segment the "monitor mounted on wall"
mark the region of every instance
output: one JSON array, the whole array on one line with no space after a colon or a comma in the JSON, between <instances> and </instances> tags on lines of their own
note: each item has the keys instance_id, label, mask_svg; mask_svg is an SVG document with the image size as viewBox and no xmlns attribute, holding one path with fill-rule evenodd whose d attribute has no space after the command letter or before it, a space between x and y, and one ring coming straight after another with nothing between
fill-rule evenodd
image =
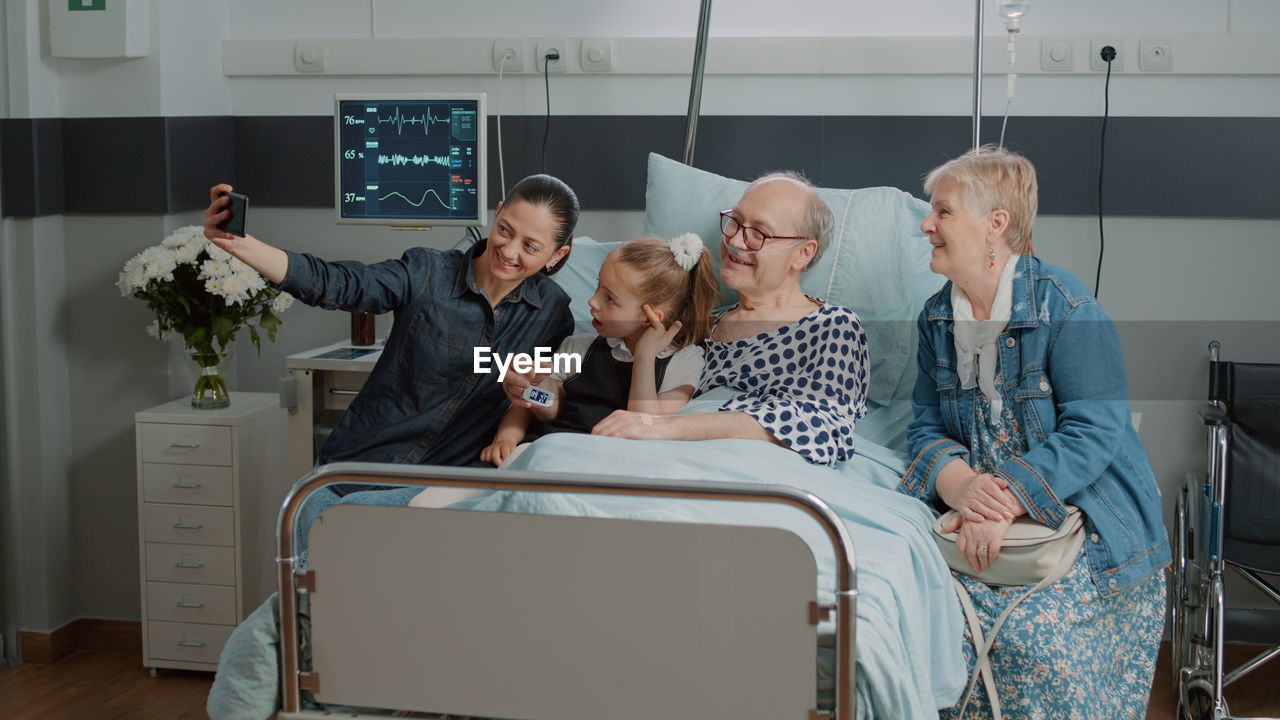
<instances>
[{"instance_id":1,"label":"monitor mounted on wall","mask_svg":"<svg viewBox=\"0 0 1280 720\"><path fill-rule=\"evenodd\" d=\"M478 226L487 224L486 94L482 93L339 94L335 96L335 173L337 222L405 227Z\"/></svg>"}]
</instances>

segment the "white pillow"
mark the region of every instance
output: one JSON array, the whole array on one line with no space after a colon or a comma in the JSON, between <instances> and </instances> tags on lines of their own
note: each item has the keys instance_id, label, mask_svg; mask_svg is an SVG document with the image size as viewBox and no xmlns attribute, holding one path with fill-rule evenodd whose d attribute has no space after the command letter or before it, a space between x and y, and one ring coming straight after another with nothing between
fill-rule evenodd
<instances>
[{"instance_id":1,"label":"white pillow","mask_svg":"<svg viewBox=\"0 0 1280 720\"><path fill-rule=\"evenodd\" d=\"M860 315L867 333L872 364L869 397L873 403L884 405L909 396L915 375L915 320L926 298L943 284L944 278L927 272L929 244L918 228L929 211L929 204L895 188L876 187L855 190L819 188L818 192L834 214L835 225L830 243L817 263L801 277L801 288L809 295L851 308ZM648 161L644 232L670 238L684 232L696 232L711 250L718 271L720 235L718 211L733 208L749 183L700 170L652 153Z\"/></svg>"}]
</instances>

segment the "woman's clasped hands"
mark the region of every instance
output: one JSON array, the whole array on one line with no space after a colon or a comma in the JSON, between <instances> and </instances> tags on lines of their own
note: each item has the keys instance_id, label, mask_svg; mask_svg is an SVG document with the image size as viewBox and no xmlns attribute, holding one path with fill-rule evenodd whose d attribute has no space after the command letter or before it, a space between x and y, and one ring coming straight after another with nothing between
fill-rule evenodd
<instances>
[{"instance_id":1,"label":"woman's clasped hands","mask_svg":"<svg viewBox=\"0 0 1280 720\"><path fill-rule=\"evenodd\" d=\"M938 492L948 506L959 511L959 515L941 530L945 532L958 531L956 548L976 572L984 572L999 556L1005 536L1015 517L1025 512L1005 480L991 473L973 473L960 479L945 482L939 477Z\"/></svg>"}]
</instances>

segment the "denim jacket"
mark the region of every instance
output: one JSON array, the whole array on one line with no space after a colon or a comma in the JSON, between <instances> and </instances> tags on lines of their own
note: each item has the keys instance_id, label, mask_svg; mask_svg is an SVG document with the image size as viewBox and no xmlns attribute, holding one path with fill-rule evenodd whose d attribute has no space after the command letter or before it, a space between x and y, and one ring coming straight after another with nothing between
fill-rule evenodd
<instances>
[{"instance_id":1,"label":"denim jacket","mask_svg":"<svg viewBox=\"0 0 1280 720\"><path fill-rule=\"evenodd\" d=\"M327 262L309 255L289 252L289 270L280 287L305 303L327 309L396 314L382 354L366 382L320 451L321 463L348 460L419 464L464 465L477 460L480 451L491 441L508 402L491 358L489 374L475 374L473 348L487 345L495 354L532 353L535 347L557 348L573 328L568 296L552 279L540 274L529 277L494 307L478 284L470 263L483 249L483 241L467 251L437 251L414 247L398 259L367 265L356 262Z\"/></svg>"},{"instance_id":2,"label":"denim jacket","mask_svg":"<svg viewBox=\"0 0 1280 720\"><path fill-rule=\"evenodd\" d=\"M1029 445L1025 455L1002 462L996 470L1035 521L1056 529L1065 518L1064 504L1076 505L1085 516L1087 562L1100 595L1108 596L1136 584L1170 561L1158 487L1142 443L1131 421L1124 364L1115 327L1096 300L1077 278L1032 256L1022 256L1015 269L1011 320L998 340L1002 375L999 391L1019 419ZM970 463L968 444L974 420L973 391L961 389L957 369L950 281L926 303L919 319L918 373L912 399L915 418L906 431L911 460L900 490L927 501L935 501L937 473L955 457Z\"/></svg>"}]
</instances>

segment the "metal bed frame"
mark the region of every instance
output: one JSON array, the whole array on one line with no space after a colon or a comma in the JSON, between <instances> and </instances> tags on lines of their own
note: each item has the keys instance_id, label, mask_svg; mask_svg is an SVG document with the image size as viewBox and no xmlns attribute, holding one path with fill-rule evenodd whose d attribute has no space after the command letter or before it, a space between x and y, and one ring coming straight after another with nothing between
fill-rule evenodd
<instances>
[{"instance_id":1,"label":"metal bed frame","mask_svg":"<svg viewBox=\"0 0 1280 720\"><path fill-rule=\"evenodd\" d=\"M302 690L318 691L318 680L299 668L298 595L316 589L313 572L300 570L294 547L295 524L302 502L315 491L329 484L400 485L584 494L772 503L798 509L820 525L835 554L835 605L810 604L810 625L835 615L835 691L833 712L808 711L811 720L822 717L850 720L856 716L854 652L857 590L854 548L842 522L826 504L815 495L786 486L583 475L567 476L545 473L362 463L342 463L318 467L300 479L285 499L278 521L278 557L283 711L279 717L307 717L300 706ZM411 509L413 513L452 512Z\"/></svg>"}]
</instances>

